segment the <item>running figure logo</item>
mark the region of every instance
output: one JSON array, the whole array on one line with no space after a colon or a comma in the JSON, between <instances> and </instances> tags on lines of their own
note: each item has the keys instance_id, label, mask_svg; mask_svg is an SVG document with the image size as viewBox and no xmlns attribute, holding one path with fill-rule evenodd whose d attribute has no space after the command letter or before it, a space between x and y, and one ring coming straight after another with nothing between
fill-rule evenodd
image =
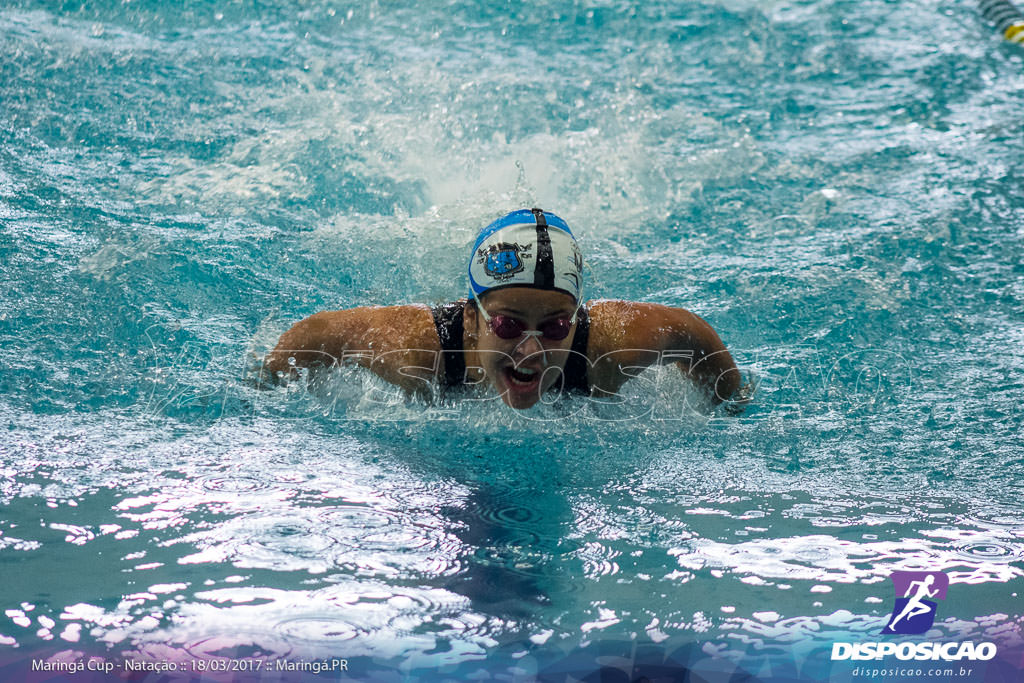
<instances>
[{"instance_id":1,"label":"running figure logo","mask_svg":"<svg viewBox=\"0 0 1024 683\"><path fill-rule=\"evenodd\" d=\"M899 634L908 635L925 633L933 624L938 603L930 599L945 599L949 581L947 576L940 572L926 572L894 571L891 576L894 586L896 597L892 615L882 634Z\"/></svg>"}]
</instances>

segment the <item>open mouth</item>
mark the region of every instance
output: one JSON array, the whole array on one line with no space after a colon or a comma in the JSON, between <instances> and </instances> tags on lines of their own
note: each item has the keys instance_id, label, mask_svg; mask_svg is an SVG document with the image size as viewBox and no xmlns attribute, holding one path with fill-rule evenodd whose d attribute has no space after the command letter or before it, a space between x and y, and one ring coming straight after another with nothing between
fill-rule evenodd
<instances>
[{"instance_id":1,"label":"open mouth","mask_svg":"<svg viewBox=\"0 0 1024 683\"><path fill-rule=\"evenodd\" d=\"M526 388L534 386L540 379L541 373L538 369L528 368L516 368L512 366L507 366L504 371L505 376L511 385Z\"/></svg>"}]
</instances>

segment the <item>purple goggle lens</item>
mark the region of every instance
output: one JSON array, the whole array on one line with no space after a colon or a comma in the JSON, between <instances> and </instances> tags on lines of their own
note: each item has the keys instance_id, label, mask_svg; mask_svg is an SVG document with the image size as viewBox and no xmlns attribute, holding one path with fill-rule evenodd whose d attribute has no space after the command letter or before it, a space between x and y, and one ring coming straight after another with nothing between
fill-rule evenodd
<instances>
[{"instance_id":1,"label":"purple goggle lens","mask_svg":"<svg viewBox=\"0 0 1024 683\"><path fill-rule=\"evenodd\" d=\"M523 335L527 330L526 324L518 319L503 315L494 315L488 322L495 335L502 339L509 340L515 339ZM544 338L554 341L559 341L565 339L571 331L572 321L568 318L556 318L542 323L539 327L539 332Z\"/></svg>"}]
</instances>

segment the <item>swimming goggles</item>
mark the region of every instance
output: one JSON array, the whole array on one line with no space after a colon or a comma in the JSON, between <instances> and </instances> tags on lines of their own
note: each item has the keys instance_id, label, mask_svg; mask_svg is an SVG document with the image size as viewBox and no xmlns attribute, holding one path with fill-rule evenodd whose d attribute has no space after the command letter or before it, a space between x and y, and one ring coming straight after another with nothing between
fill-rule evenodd
<instances>
[{"instance_id":1,"label":"swimming goggles","mask_svg":"<svg viewBox=\"0 0 1024 683\"><path fill-rule=\"evenodd\" d=\"M514 340L524 335L540 337L553 341L559 341L564 339L568 336L575 318L558 318L546 321L536 330L528 330L524 322L516 318L500 314L492 317L481 310L484 318L495 335L504 340Z\"/></svg>"},{"instance_id":2,"label":"swimming goggles","mask_svg":"<svg viewBox=\"0 0 1024 683\"><path fill-rule=\"evenodd\" d=\"M532 336L553 341L561 341L568 336L577 317L579 309L578 307L570 318L561 317L548 320L542 323L537 330L528 330L525 322L514 317L498 314L493 316L489 315L474 295L479 310L483 318L497 337L506 340L513 340L525 336Z\"/></svg>"}]
</instances>

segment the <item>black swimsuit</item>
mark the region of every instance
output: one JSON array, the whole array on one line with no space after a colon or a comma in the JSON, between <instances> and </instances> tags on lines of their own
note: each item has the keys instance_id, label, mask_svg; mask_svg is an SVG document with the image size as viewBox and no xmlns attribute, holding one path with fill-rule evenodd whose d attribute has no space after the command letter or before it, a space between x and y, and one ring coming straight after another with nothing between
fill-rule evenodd
<instances>
[{"instance_id":1,"label":"black swimsuit","mask_svg":"<svg viewBox=\"0 0 1024 683\"><path fill-rule=\"evenodd\" d=\"M463 348L463 338L464 326L463 322L465 301L457 301L433 307L432 312L444 358L444 375L439 379L443 390L466 385L466 369ZM571 348L572 352L566 363L563 374L562 391L590 394L590 387L587 375L588 364L586 355L589 335L589 318L585 307L579 310L577 317L577 325Z\"/></svg>"}]
</instances>

